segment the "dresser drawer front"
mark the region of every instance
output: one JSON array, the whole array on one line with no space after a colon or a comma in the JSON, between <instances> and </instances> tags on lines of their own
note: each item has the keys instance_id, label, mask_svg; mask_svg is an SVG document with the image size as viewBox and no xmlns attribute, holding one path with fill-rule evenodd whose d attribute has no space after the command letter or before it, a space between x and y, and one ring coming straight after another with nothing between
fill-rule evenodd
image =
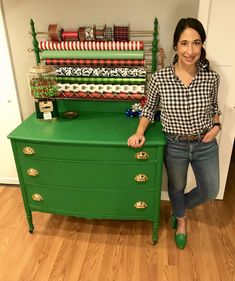
<instances>
[{"instance_id":1,"label":"dresser drawer front","mask_svg":"<svg viewBox=\"0 0 235 281\"><path fill-rule=\"evenodd\" d=\"M69 145L59 145L55 143L48 144L26 143L17 142L16 146L18 154L21 157L36 159L35 158L51 159L68 160L91 161L98 161L102 162L109 161L129 161L127 162L155 161L157 158L157 149L154 147L148 147L140 149L134 149L127 147L95 146ZM146 156L138 160L136 153L144 152Z\"/></svg>"},{"instance_id":2,"label":"dresser drawer front","mask_svg":"<svg viewBox=\"0 0 235 281\"><path fill-rule=\"evenodd\" d=\"M156 164L152 163L138 164L112 163L107 162L103 163L63 161L57 161L35 160L30 163L26 159L22 159L21 162L23 174L24 182L30 184L48 185L58 187L69 187L97 189L119 189L123 190L137 188L146 190L147 189L155 189L156 173Z\"/></svg>"},{"instance_id":3,"label":"dresser drawer front","mask_svg":"<svg viewBox=\"0 0 235 281\"><path fill-rule=\"evenodd\" d=\"M151 192L135 191L136 192L102 191L93 191L69 189L56 189L52 187L26 186L27 194L30 208L35 211L50 212L72 215L76 215L82 217L105 218L140 218L151 219L153 214L155 192ZM146 204L145 208L135 208L136 202L140 202L140 201ZM38 201L32 198L35 198L35 194L40 195L42 199Z\"/></svg>"}]
</instances>

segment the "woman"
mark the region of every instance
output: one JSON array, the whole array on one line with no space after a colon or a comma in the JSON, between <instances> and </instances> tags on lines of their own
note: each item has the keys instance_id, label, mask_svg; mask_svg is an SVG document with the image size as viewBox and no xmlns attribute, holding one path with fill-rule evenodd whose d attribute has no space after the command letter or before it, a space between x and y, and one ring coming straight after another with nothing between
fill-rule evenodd
<instances>
[{"instance_id":1,"label":"woman","mask_svg":"<svg viewBox=\"0 0 235 281\"><path fill-rule=\"evenodd\" d=\"M165 68L158 71L152 75L148 87L148 95L147 102L143 110L136 133L128 139L128 146L135 148L143 146L145 141L144 134L149 123L154 120L154 115L159 104L161 108L161 119L162 127L166 137L165 156L165 165L167 170L168 182L168 191L172 206L171 224L175 232L174 238L177 246L181 249L185 247L187 242L186 223L186 210L193 208L217 196L219 188L219 179L218 146L215 138L221 128L219 120L220 111L218 107L217 98L219 82L219 77L217 73L210 68L203 45L206 38L205 31L201 23L197 19L191 18L183 18L178 23L175 30L173 41L173 46L176 53L173 64ZM196 187L189 192L185 193L187 174L189 164L191 164L196 180Z\"/></svg>"}]
</instances>

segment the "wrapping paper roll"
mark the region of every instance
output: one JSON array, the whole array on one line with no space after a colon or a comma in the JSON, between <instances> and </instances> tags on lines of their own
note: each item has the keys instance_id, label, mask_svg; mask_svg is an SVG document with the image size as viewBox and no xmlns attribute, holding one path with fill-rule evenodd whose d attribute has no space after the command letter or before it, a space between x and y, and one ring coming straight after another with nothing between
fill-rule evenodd
<instances>
[{"instance_id":1,"label":"wrapping paper roll","mask_svg":"<svg viewBox=\"0 0 235 281\"><path fill-rule=\"evenodd\" d=\"M77 42L78 38L78 31L63 31L62 34L62 39L65 41L69 40L70 41L76 40ZM59 49L52 49L53 50L62 50L62 48L57 48ZM56 42L50 42L49 40L49 42L53 44L54 43ZM39 47L41 43L42 42L39 42ZM69 43L67 42L62 42L65 43ZM51 48L49 48L50 50L51 50ZM43 41L46 42L47 42L47 41Z\"/></svg>"},{"instance_id":2,"label":"wrapping paper roll","mask_svg":"<svg viewBox=\"0 0 235 281\"><path fill-rule=\"evenodd\" d=\"M44 59L52 58L53 59L105 59L127 59L140 60L144 59L144 52L143 50L139 51L91 51L50 51L46 50L41 52L41 58Z\"/></svg>"},{"instance_id":3,"label":"wrapping paper roll","mask_svg":"<svg viewBox=\"0 0 235 281\"><path fill-rule=\"evenodd\" d=\"M95 50L110 51L115 50L120 51L127 50L125 51L138 50L144 50L144 42L142 41L128 41L124 42L120 41L107 41L103 42L95 41L66 41L58 42L44 41L40 41L39 44L39 49L42 50ZM63 40L70 40L69 37L76 36L71 33L68 33L68 39L64 39L65 35L65 32L62 33Z\"/></svg>"},{"instance_id":4,"label":"wrapping paper roll","mask_svg":"<svg viewBox=\"0 0 235 281\"><path fill-rule=\"evenodd\" d=\"M93 92L91 93L81 92L73 93L75 92L64 91L66 92L62 92L58 93L58 97L61 98L70 98L89 99L109 100L140 100L147 97L146 96L145 94L136 93L132 93L130 94L121 92L121 93L104 92L104 93Z\"/></svg>"},{"instance_id":5,"label":"wrapping paper roll","mask_svg":"<svg viewBox=\"0 0 235 281\"><path fill-rule=\"evenodd\" d=\"M140 68L142 67L137 68L133 67L134 68L114 68L94 67L72 67L63 66L59 67L55 67L55 72L57 76L70 76L91 77L141 77L146 77L147 73L146 68Z\"/></svg>"},{"instance_id":6,"label":"wrapping paper roll","mask_svg":"<svg viewBox=\"0 0 235 281\"><path fill-rule=\"evenodd\" d=\"M104 84L123 84L142 85L146 83L146 79L144 78L113 78L107 77L109 78L97 77L69 77L63 76L65 77L56 77L56 81L59 83L85 83Z\"/></svg>"},{"instance_id":7,"label":"wrapping paper roll","mask_svg":"<svg viewBox=\"0 0 235 281\"><path fill-rule=\"evenodd\" d=\"M74 65L84 65L103 66L144 66L145 64L145 60L96 60L68 59L46 59L45 62L48 65L69 65L67 66Z\"/></svg>"},{"instance_id":8,"label":"wrapping paper roll","mask_svg":"<svg viewBox=\"0 0 235 281\"><path fill-rule=\"evenodd\" d=\"M126 93L139 93L144 94L145 89L145 85L122 85L102 84L67 84L69 83L61 84L63 83L58 83L57 85L59 93L61 91L81 92L79 91L88 92L96 92L101 93L106 92L119 93L123 92Z\"/></svg>"}]
</instances>

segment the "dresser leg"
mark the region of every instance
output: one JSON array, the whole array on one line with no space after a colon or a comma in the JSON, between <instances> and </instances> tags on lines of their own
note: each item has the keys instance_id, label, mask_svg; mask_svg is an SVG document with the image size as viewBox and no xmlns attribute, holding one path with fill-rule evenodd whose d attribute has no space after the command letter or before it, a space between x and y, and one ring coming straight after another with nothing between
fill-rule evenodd
<instances>
[{"instance_id":1,"label":"dresser leg","mask_svg":"<svg viewBox=\"0 0 235 281\"><path fill-rule=\"evenodd\" d=\"M34 227L32 220L32 213L31 212L27 212L27 219L29 227L29 232L32 233L33 233Z\"/></svg>"},{"instance_id":2,"label":"dresser leg","mask_svg":"<svg viewBox=\"0 0 235 281\"><path fill-rule=\"evenodd\" d=\"M156 222L153 223L152 238L152 245L155 245L157 243L158 239L158 223Z\"/></svg>"}]
</instances>

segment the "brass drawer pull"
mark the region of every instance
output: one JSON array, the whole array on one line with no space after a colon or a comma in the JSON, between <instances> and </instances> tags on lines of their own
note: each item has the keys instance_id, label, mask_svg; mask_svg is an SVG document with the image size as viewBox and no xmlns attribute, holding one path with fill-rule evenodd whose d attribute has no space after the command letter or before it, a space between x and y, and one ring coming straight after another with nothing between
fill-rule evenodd
<instances>
[{"instance_id":1,"label":"brass drawer pull","mask_svg":"<svg viewBox=\"0 0 235 281\"><path fill-rule=\"evenodd\" d=\"M35 177L39 175L39 173L36 169L32 168L30 168L27 170L27 174L30 176L31 176Z\"/></svg>"},{"instance_id":2,"label":"brass drawer pull","mask_svg":"<svg viewBox=\"0 0 235 281\"><path fill-rule=\"evenodd\" d=\"M146 203L143 201L139 201L135 203L134 206L136 209L144 209L148 207Z\"/></svg>"},{"instance_id":3,"label":"brass drawer pull","mask_svg":"<svg viewBox=\"0 0 235 281\"><path fill-rule=\"evenodd\" d=\"M35 154L35 150L31 147L24 147L23 149L23 153L27 155L31 155Z\"/></svg>"},{"instance_id":4,"label":"brass drawer pull","mask_svg":"<svg viewBox=\"0 0 235 281\"><path fill-rule=\"evenodd\" d=\"M139 160L147 160L149 157L148 153L143 151L141 151L135 154L135 158Z\"/></svg>"},{"instance_id":5,"label":"brass drawer pull","mask_svg":"<svg viewBox=\"0 0 235 281\"><path fill-rule=\"evenodd\" d=\"M135 176L135 181L138 182L147 182L148 181L148 177L144 174L139 174Z\"/></svg>"},{"instance_id":6,"label":"brass drawer pull","mask_svg":"<svg viewBox=\"0 0 235 281\"><path fill-rule=\"evenodd\" d=\"M37 194L33 194L32 197L32 199L35 201L43 201L43 197L39 194L35 193Z\"/></svg>"}]
</instances>

